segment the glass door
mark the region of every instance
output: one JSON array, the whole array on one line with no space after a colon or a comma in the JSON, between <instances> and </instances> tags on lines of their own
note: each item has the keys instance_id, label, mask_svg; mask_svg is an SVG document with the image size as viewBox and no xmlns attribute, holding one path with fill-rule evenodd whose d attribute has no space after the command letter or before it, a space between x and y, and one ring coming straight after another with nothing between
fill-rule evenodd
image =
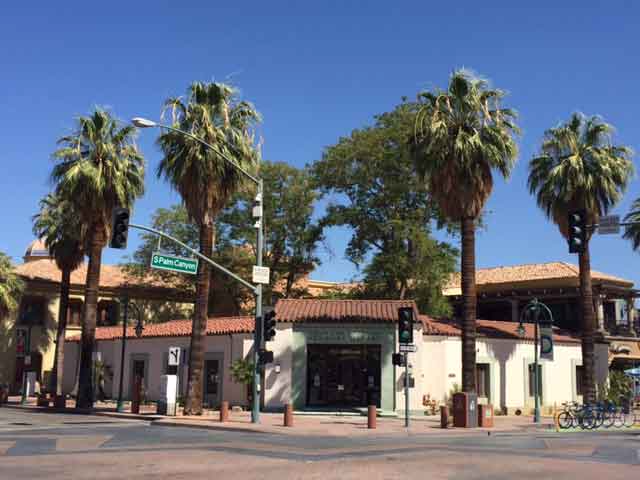
<instances>
[{"instance_id":1,"label":"glass door","mask_svg":"<svg viewBox=\"0 0 640 480\"><path fill-rule=\"evenodd\" d=\"M205 359L204 384L204 403L211 408L218 406L221 402L220 397L220 376L219 371L220 361L217 359Z\"/></svg>"}]
</instances>

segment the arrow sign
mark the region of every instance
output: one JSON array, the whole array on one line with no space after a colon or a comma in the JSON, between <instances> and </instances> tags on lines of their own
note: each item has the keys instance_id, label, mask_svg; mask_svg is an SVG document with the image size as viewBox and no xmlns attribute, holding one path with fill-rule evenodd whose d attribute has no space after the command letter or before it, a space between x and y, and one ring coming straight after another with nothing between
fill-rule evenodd
<instances>
[{"instance_id":1,"label":"arrow sign","mask_svg":"<svg viewBox=\"0 0 640 480\"><path fill-rule=\"evenodd\" d=\"M168 366L178 366L180 362L180 354L181 350L180 347L170 347L169 349L168 362Z\"/></svg>"}]
</instances>

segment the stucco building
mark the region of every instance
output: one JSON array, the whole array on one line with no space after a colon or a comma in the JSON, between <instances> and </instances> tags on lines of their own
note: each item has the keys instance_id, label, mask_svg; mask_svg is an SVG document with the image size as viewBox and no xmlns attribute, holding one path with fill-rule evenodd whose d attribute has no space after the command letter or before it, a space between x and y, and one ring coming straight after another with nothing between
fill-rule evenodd
<instances>
[{"instance_id":1,"label":"stucco building","mask_svg":"<svg viewBox=\"0 0 640 480\"><path fill-rule=\"evenodd\" d=\"M274 363L265 366L262 403L267 410L280 410L285 403L292 403L297 410L327 410L360 408L373 401L386 414L404 410L404 369L392 365L392 354L398 351L397 330L398 307L412 307L417 320L414 333L415 353L409 354L410 371L415 385L410 391L410 410L423 411L423 397L427 395L439 402L445 402L461 379L461 328L454 322L436 320L419 314L412 301L284 299L276 304L277 331L274 341L268 343L268 349L274 352ZM526 325L524 338L517 334L517 323L479 321L477 348L477 377L479 401L512 412L533 407L533 368L534 360L533 325ZM253 346L253 317L227 317L209 319L205 347L204 402L215 407L224 399L234 405L247 405L246 387L234 382L230 374L230 364L239 359L251 358ZM130 399L134 372L143 376L147 399L156 400L160 393L160 376L168 372L167 359L169 347L181 347L187 359L191 322L179 321L150 326L139 339L128 338L124 369L123 396ZM567 400L581 401L581 350L579 337L556 329L554 361L541 361L540 378L542 404L548 408ZM121 331L118 327L98 328L98 349L114 372L113 381L106 385L107 393L117 398L120 371ZM69 391L73 386L77 353L77 339L69 342L69 360L65 372L65 388ZM608 366L608 344L597 343L597 382L606 381ZM184 394L187 370L184 364L178 369L180 392Z\"/></svg>"}]
</instances>

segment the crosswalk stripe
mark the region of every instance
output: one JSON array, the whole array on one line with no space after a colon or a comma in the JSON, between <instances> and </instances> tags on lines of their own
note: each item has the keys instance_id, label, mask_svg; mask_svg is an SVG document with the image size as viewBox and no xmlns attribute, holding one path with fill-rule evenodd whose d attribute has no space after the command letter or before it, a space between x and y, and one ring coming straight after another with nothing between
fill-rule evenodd
<instances>
[{"instance_id":1,"label":"crosswalk stripe","mask_svg":"<svg viewBox=\"0 0 640 480\"><path fill-rule=\"evenodd\" d=\"M14 441L10 441L12 442L0 442L0 456L5 455L8 450L14 446L16 442Z\"/></svg>"},{"instance_id":2,"label":"crosswalk stripe","mask_svg":"<svg viewBox=\"0 0 640 480\"><path fill-rule=\"evenodd\" d=\"M57 438L56 443L56 451L60 452L79 451L91 450L100 448L105 443L111 439L114 435L86 436L66 436Z\"/></svg>"}]
</instances>

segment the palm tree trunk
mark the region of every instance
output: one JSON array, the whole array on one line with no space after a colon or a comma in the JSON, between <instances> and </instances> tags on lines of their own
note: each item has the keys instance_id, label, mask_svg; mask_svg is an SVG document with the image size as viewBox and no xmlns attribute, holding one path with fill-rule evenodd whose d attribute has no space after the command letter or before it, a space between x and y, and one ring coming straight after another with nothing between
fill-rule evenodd
<instances>
[{"instance_id":1,"label":"palm tree trunk","mask_svg":"<svg viewBox=\"0 0 640 480\"><path fill-rule=\"evenodd\" d=\"M462 391L467 392L476 392L476 313L477 303L475 269L475 218L467 217L461 221L461 244L462 248L461 257L461 285L463 300L462 339Z\"/></svg>"},{"instance_id":2,"label":"palm tree trunk","mask_svg":"<svg viewBox=\"0 0 640 480\"><path fill-rule=\"evenodd\" d=\"M56 397L62 396L62 384L64 368L64 352L65 334L67 322L67 313L69 297L71 270L67 268L62 271L58 317L55 352L54 357L54 363L51 376L50 391L54 393Z\"/></svg>"},{"instance_id":3,"label":"palm tree trunk","mask_svg":"<svg viewBox=\"0 0 640 480\"><path fill-rule=\"evenodd\" d=\"M94 401L93 368L93 354L95 342L95 333L97 321L97 309L101 263L101 257L103 245L103 233L94 228L92 232L85 290L85 305L83 310L80 361L79 384L76 408L91 408Z\"/></svg>"},{"instance_id":4,"label":"palm tree trunk","mask_svg":"<svg viewBox=\"0 0 640 480\"><path fill-rule=\"evenodd\" d=\"M595 315L592 294L592 287L590 267L590 263L589 242L587 242L583 252L579 254L580 284L580 288L582 304L582 352L584 392L584 403L595 402L596 396L595 361Z\"/></svg>"},{"instance_id":5,"label":"palm tree trunk","mask_svg":"<svg viewBox=\"0 0 640 480\"><path fill-rule=\"evenodd\" d=\"M204 345L206 337L210 280L210 268L208 263L201 261L199 265L198 274L196 282L196 298L192 326L192 331L190 348L189 377L187 388L187 395L185 400L184 415L202 415L203 389ZM204 224L200 228L200 252L208 257L211 255L213 242L213 226Z\"/></svg>"}]
</instances>

